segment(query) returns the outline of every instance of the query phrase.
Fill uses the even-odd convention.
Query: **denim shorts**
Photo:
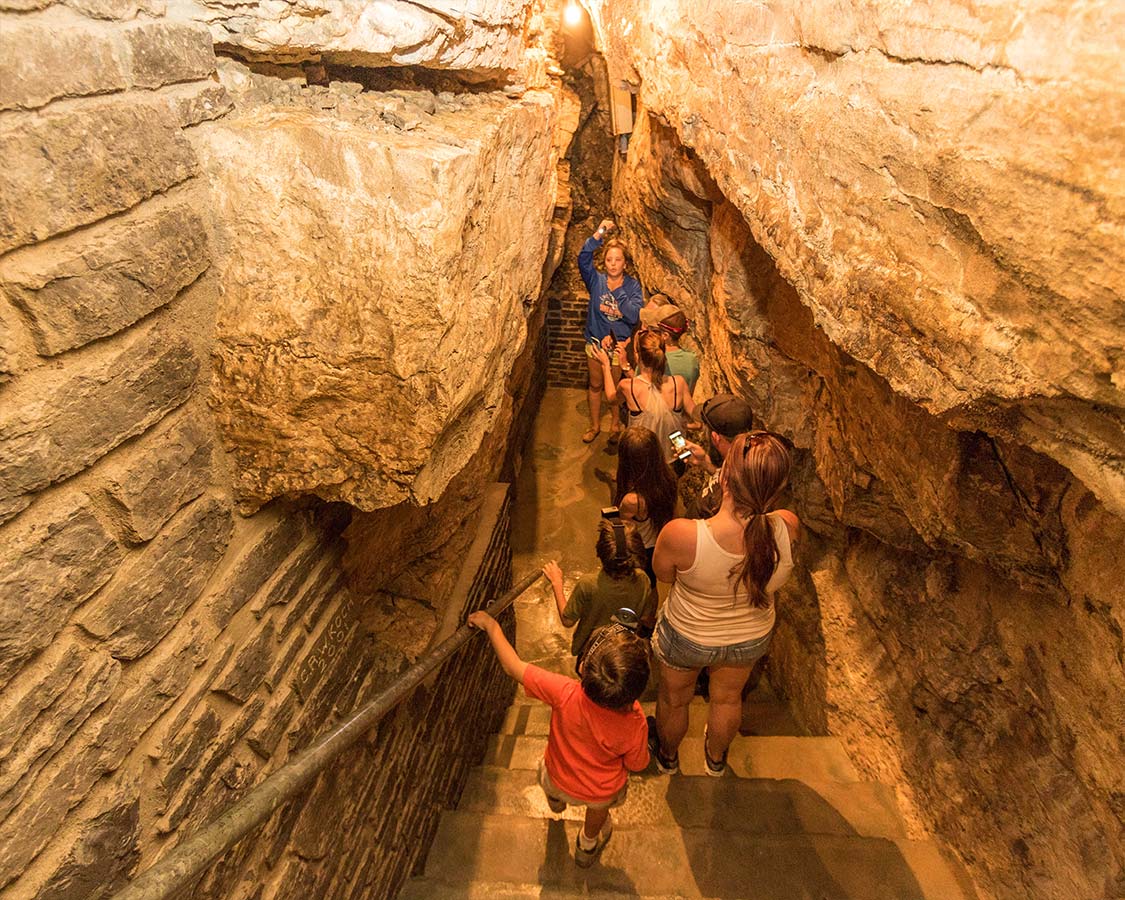
[[[713,667],[731,666],[750,667],[768,651],[772,632],[760,638],[725,646],[706,646],[695,643],[677,632],[664,618],[657,624],[652,641],[653,653],[659,661],[669,668],[684,671]]]

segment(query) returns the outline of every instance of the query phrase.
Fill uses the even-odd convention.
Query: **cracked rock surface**
[[[196,142],[217,209],[218,264],[225,289],[218,314],[213,405],[223,440],[237,460],[236,491],[244,510],[284,494],[312,493],[371,511],[409,499],[424,503],[436,498],[476,451],[501,407],[504,385],[490,373],[508,371],[526,342],[524,299],[537,296],[554,206],[554,99],[546,92],[529,92],[517,101],[493,92],[442,99],[356,93],[347,86],[336,90],[294,89],[199,131]]]
[[[832,341],[886,379],[897,393],[956,424],[1030,445],[1066,466],[1118,514],[1125,514],[1125,308],[1125,196],[1121,122],[1125,121],[1125,64],[1119,50],[1125,9],[1115,2],[994,4],[781,2],[767,5],[607,0],[595,4],[594,19],[614,78],[638,84],[642,105],[664,118],[702,161]]]

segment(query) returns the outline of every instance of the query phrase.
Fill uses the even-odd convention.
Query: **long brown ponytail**
[[[638,334],[636,351],[639,364],[651,372],[651,381],[653,388],[660,390],[665,375],[666,357],[664,336],[652,331],[645,331]]]
[[[746,521],[743,534],[745,559],[730,571],[749,595],[751,605],[762,609],[771,603],[764,590],[776,568],[780,553],[767,515],[773,508],[788,481],[791,465],[789,451],[779,437],[767,432],[758,431],[738,436],[730,448],[723,466],[724,484],[732,499],[736,513]]]

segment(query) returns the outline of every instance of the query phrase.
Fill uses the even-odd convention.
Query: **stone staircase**
[[[499,734],[492,736],[482,765],[472,772],[456,810],[444,812],[422,876],[406,884],[399,896],[404,900],[511,898],[749,898],[767,900],[965,900],[977,897],[957,863],[935,843],[909,840],[890,787],[861,781],[841,744],[832,737],[796,737],[784,707],[775,701],[759,702],[754,709],[755,736],[735,738],[728,757],[730,772],[721,779],[703,774],[702,732],[707,707],[699,697],[692,703],[688,736],[680,748],[681,774],[660,777],[653,769],[631,777],[628,802],[613,812],[615,831],[599,862],[586,871],[573,864],[573,849],[582,809],[552,815],[537,784],[535,769],[545,747],[550,709],[520,692]],[[565,672],[564,659],[552,668]]]

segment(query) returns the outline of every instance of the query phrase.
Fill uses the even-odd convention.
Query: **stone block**
[[[269,759],[291,724],[299,708],[299,703],[295,694],[287,690],[280,698],[276,697],[264,711],[247,735],[247,742],[253,751],[264,759]]]
[[[346,585],[347,577],[339,568],[340,560],[337,554],[333,559],[327,561],[298,597],[289,604],[282,615],[279,626],[279,633],[284,637],[298,624],[303,624],[307,631],[311,631],[324,607]]]
[[[203,498],[184,511],[170,527],[142,550],[118,576],[116,584],[94,605],[77,619],[83,630],[104,642],[111,655],[121,659],[134,659],[151,650],[180,620],[186,610],[199,598],[228,545],[233,526],[229,503],[217,498]]]
[[[109,581],[125,552],[94,515],[89,499],[84,495],[73,495],[57,506],[46,509],[30,520],[9,525],[2,534],[5,552],[0,563],[0,686],[5,685],[25,661],[48,645],[75,609]]]
[[[144,444],[142,450],[124,463],[114,466],[105,482],[105,492],[120,513],[120,522],[131,541],[142,542],[152,539],[171,517],[182,507],[202,494],[210,480],[210,468],[213,444],[208,425],[193,416],[182,420]]]
[[[463,15],[447,7],[424,5],[404,0],[382,0],[376,14],[364,4],[343,4],[320,8],[314,16],[306,13],[300,3],[289,1],[232,7],[219,0],[182,0],[177,9],[186,17],[208,23],[215,43],[232,46],[266,58],[291,61],[320,59],[322,52],[356,67],[427,66],[439,69],[467,69],[480,76],[502,77],[523,64],[530,7],[526,0],[493,0],[466,5],[471,15]]]
[[[117,332],[171,301],[207,268],[209,260],[205,226],[187,199],[169,205],[143,206],[135,216],[98,226],[0,264],[0,286],[25,315],[40,354],[51,356]]]
[[[58,6],[41,13],[6,21],[0,29],[0,110],[37,108],[56,98],[106,93],[122,90],[128,85],[126,67],[114,34],[104,27]]]
[[[231,665],[214,684],[212,689],[240,703],[245,703],[262,683],[276,648],[275,629],[272,622],[268,621],[239,652]]]
[[[307,532],[304,515],[280,504],[251,518],[250,535],[240,535],[240,542],[248,546],[234,563],[227,568],[211,592],[211,616],[220,629],[224,629],[249,600],[273,577]]]
[[[233,108],[233,102],[224,85],[206,81],[170,87],[163,90],[159,96],[166,104],[171,116],[182,129],[221,117]]]
[[[91,18],[113,20],[129,20],[142,13],[155,17],[163,16],[166,10],[166,0],[61,0],[65,5]]]
[[[101,99],[40,114],[22,113],[8,117],[0,126],[0,158],[11,162],[0,170],[0,196],[21,198],[21,203],[0,206],[0,252],[35,242],[122,211],[191,177],[198,170],[195,155],[170,113],[156,101],[146,102],[130,96]]]
[[[325,660],[325,664],[318,676],[315,692],[305,701],[298,721],[288,732],[290,753],[297,752],[308,746],[320,732],[335,708],[337,700],[355,679],[363,679],[371,653],[371,637],[359,628],[353,628],[339,645],[332,657]]]
[[[291,684],[302,701],[307,701],[312,692],[346,647],[347,643],[357,624],[357,603],[350,593],[345,595],[333,616],[323,628],[309,653],[302,661]]]
[[[52,4],[55,0],[0,0],[0,11],[28,12],[45,8]]]
[[[278,654],[265,678],[265,682],[271,693],[276,692],[285,681],[305,645],[308,635],[302,631],[298,631],[283,650]]]
[[[8,815],[25,797],[38,773],[111,695],[120,680],[121,664],[102,653],[86,653],[78,645],[70,643],[59,649],[51,648],[43,661],[18,682],[13,693],[21,686],[30,682],[29,689],[5,710],[0,719],[0,757],[6,761],[0,769],[0,819]]]
[[[218,318],[215,364],[216,418],[226,446],[235,454],[239,508],[251,511],[275,496],[311,493],[372,511],[406,501],[426,503],[442,494],[505,414],[504,378],[524,344],[527,329],[523,298],[537,295],[554,199],[554,106],[548,95],[530,92],[517,102],[495,94],[470,96],[458,113],[442,108],[408,134],[296,107],[267,106],[198,131],[197,148],[210,179],[227,251],[215,258],[225,290]],[[250,157],[261,160],[250,179],[236,161]],[[266,248],[283,248],[284,264],[261,257]],[[339,196],[349,197],[346,227],[338,212]],[[515,173],[516,182],[495,179],[494,172]]]
[[[142,433],[186,400],[194,389],[200,361],[188,341],[155,330],[131,342],[128,346],[110,357],[99,356],[58,372],[45,371],[41,378],[30,378],[13,388],[4,412],[0,414],[0,503],[40,489],[80,471],[129,438]]]
[[[177,739],[166,754],[169,764],[161,783],[165,795],[170,797],[176,793],[189,776],[199,765],[201,760],[221,730],[222,720],[212,707],[205,704],[201,707],[193,704],[193,713],[196,717],[192,722],[189,730],[182,735],[177,735]]]
[[[239,716],[230,726],[211,742],[198,764],[191,772],[179,791],[165,807],[165,812],[156,823],[157,832],[167,833],[178,828],[211,788],[214,774],[228,758],[233,748],[260,716],[265,704],[265,700],[257,699],[243,709]]]
[[[119,802],[79,826],[76,839],[69,851],[36,894],[33,900],[86,900],[93,897],[107,897],[124,887],[140,860],[140,800],[126,797],[126,788],[118,788]]]
[[[260,618],[273,606],[290,604],[315,570],[327,564],[325,557],[328,551],[324,543],[318,538],[313,538],[276,569],[276,575],[267,588],[258,594],[252,607],[256,616]],[[339,553],[335,554],[338,563]]]
[[[148,662],[130,668],[131,680],[127,688],[109,701],[87,727],[74,736],[50,768],[48,777],[37,780],[35,793],[0,824],[0,888],[15,878],[58,832],[69,812],[81,803],[100,780],[120,767],[129,754],[136,749],[140,738],[182,694],[194,669],[194,659],[201,649],[194,634],[184,645],[168,648]]]
[[[196,23],[163,21],[143,21],[129,26],[124,33],[124,39],[130,55],[130,80],[135,87],[153,88],[168,84],[205,78],[215,70],[215,58],[210,34],[205,27]]]

